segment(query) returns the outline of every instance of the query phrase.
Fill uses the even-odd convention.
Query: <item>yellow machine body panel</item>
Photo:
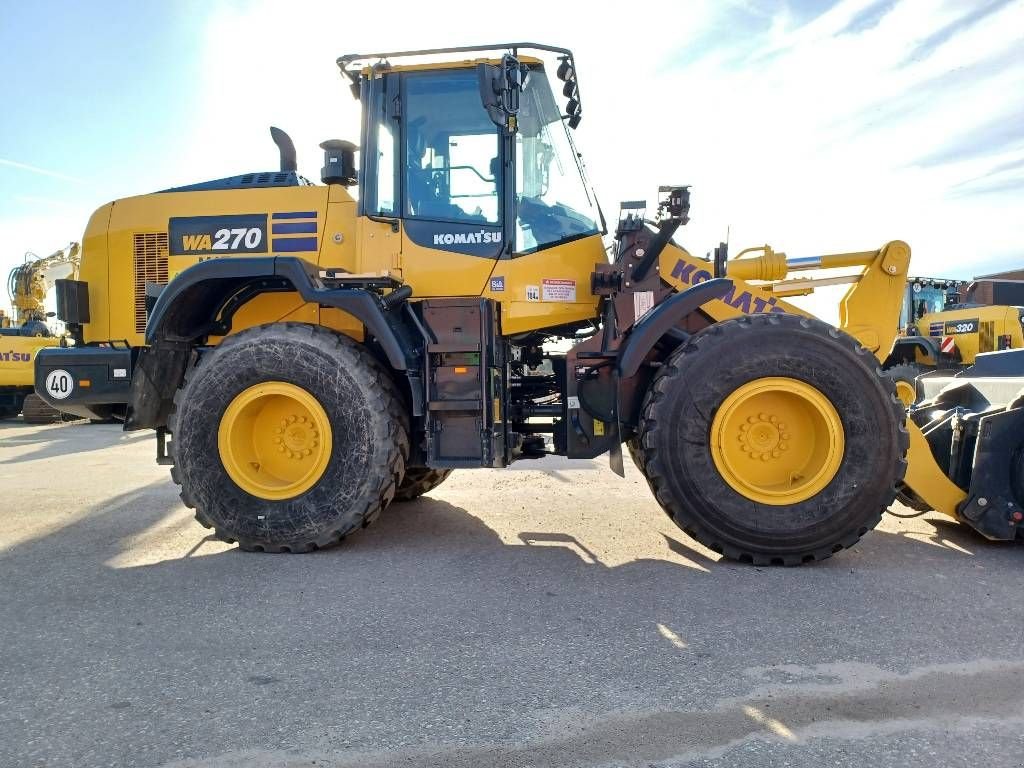
[[[829,285],[850,284],[839,305],[839,328],[850,334],[881,361],[887,357],[897,334],[900,298],[905,288],[910,259],[910,247],[901,241],[892,241],[876,251],[824,255],[799,262],[787,262],[785,255],[766,246],[749,250],[761,252],[757,257],[730,260],[725,273],[733,282],[733,288],[722,298],[711,301],[702,308],[715,322],[745,314],[775,312],[812,316],[809,312],[783,300],[785,296],[809,295],[815,288]],[[664,280],[679,291],[713,279],[712,264],[707,260],[698,258],[670,242],[659,258],[659,270]],[[860,274],[823,278],[802,278],[786,279],[790,271],[798,269],[845,269],[860,268]]]
[[[238,254],[245,256],[297,255],[325,269],[336,269],[355,274],[389,275],[412,286],[414,299],[441,296],[485,296],[501,303],[503,331],[512,334],[596,318],[598,298],[590,293],[589,279],[595,265],[606,258],[600,234],[508,259],[493,259],[425,247],[392,230],[391,224],[356,215],[356,202],[343,188],[333,185],[237,190],[170,192],[121,199],[99,209],[92,217],[84,239],[81,279],[89,283],[94,309],[85,330],[86,342],[125,341],[132,345],[144,344],[147,284],[165,284],[201,260],[221,257],[216,253],[217,238],[177,234],[173,222],[211,217],[253,215],[267,217],[269,242],[264,252]],[[281,321],[318,322],[361,338],[362,325],[339,310],[321,310],[293,293],[273,293],[256,296],[240,309],[233,320],[233,333],[258,324]],[[276,227],[302,223],[316,226],[315,235],[274,235]],[[274,214],[313,214],[300,219],[274,220]],[[308,242],[308,250],[295,248],[293,242]]]
[[[809,316],[810,314],[790,303],[773,296],[770,287],[730,276],[734,283],[734,289],[722,298],[711,301],[702,308],[717,322],[746,314],[776,311]],[[706,260],[693,255],[683,248],[670,242],[659,257],[659,271],[663,279],[677,290],[681,291],[709,280],[713,278],[712,265]]]
[[[925,314],[915,322],[921,333],[937,339],[946,336],[951,336],[963,364],[973,364],[978,354],[1006,348],[1017,349],[1024,347],[1024,331],[1022,327],[1022,311],[1019,307],[1003,306],[977,306]],[[917,362],[928,365],[934,365],[935,361],[918,350]]]
[[[189,267],[203,260],[219,257],[219,246],[239,235],[230,228],[215,231],[214,236],[178,233],[176,223],[182,221],[187,232],[189,223],[204,217],[261,217],[267,222],[258,244],[246,256],[269,256],[276,252],[275,246],[284,245],[288,253],[317,263],[323,238],[321,229],[327,210],[327,186],[293,187],[170,192],[119,199],[109,206],[109,223],[105,238],[97,238],[93,245],[88,230],[84,244],[82,278],[89,283],[91,302],[94,290],[102,294],[103,287],[93,288],[98,282],[105,282],[107,296],[93,304],[97,307],[86,329],[85,341],[127,340],[132,345],[144,344],[146,284],[165,284]],[[312,235],[273,235],[273,229],[277,226],[274,214],[309,214],[300,220],[290,218],[281,222],[310,224],[316,227]],[[107,281],[95,280],[93,262],[107,261]],[[262,323],[279,319],[274,308]],[[96,247],[106,249],[105,259],[97,259]],[[92,221],[101,217],[98,211]]]
[[[60,342],[59,337],[13,336],[2,335],[0,339],[0,387],[31,388],[34,384],[34,360],[39,349],[58,346]]]

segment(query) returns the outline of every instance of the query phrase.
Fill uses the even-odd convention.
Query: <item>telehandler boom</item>
[[[666,512],[683,530],[727,557],[755,563],[795,564],[829,557],[873,528],[907,477],[923,503],[948,503],[928,486],[945,478],[878,365],[892,347],[911,251],[898,240],[873,251],[791,260],[767,247],[730,260],[722,247],[708,261],[694,257],[672,240],[689,215],[689,188],[664,186],[653,218],[636,203],[622,206],[611,260],[604,249],[605,222],[571,137],[583,117],[574,57],[564,48],[514,42],[493,46],[343,56],[338,62],[363,110],[359,165],[352,142],[324,141],[323,186],[297,175],[294,148],[284,132],[271,129],[281,155],[280,171],[245,174],[115,201],[97,210],[84,233],[81,279],[59,285],[61,315],[78,338],[76,348],[44,351],[36,361],[39,393],[64,411],[93,417],[116,414],[128,429],[156,429],[157,452],[200,522],[248,551],[303,552],[333,544],[374,519],[391,501],[410,499],[435,487],[456,468],[495,467],[552,454],[588,459],[605,453],[621,475],[624,441]],[[839,281],[850,282],[837,329],[798,310],[784,298]],[[860,268],[854,277],[787,276],[832,267]]]

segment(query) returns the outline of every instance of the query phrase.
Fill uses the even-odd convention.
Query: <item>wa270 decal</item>
[[[210,216],[178,217],[169,219],[169,255],[194,255],[248,253],[267,253],[267,214],[253,214]]]

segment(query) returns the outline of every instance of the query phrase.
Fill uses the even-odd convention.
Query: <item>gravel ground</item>
[[[809,568],[763,569],[724,562],[671,526],[628,459],[625,481],[608,471],[605,460],[525,462],[509,470],[459,471],[425,499],[391,507],[375,525],[334,550],[303,556],[248,555],[211,539],[180,504],[165,468],[155,466],[152,436],[84,422],[35,428],[7,420],[0,432],[0,766],[171,766],[193,768],[345,766],[658,766],[1024,766],[1024,546],[991,544],[935,515],[904,521],[889,517],[854,550]]]

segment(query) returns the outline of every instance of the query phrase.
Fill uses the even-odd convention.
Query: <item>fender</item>
[[[619,348],[618,363],[618,374],[621,379],[630,378],[636,374],[647,355],[659,340],[685,317],[709,301],[721,298],[733,288],[733,281],[727,278],[715,278],[698,284],[672,296],[658,305],[633,326],[632,331]]]
[[[896,364],[907,358],[907,355],[912,362],[915,357],[914,352],[918,350],[936,362],[941,358],[938,342],[934,338],[919,336],[898,337],[894,342],[892,351],[886,360],[885,366]],[[905,351],[908,355],[900,354]]]
[[[315,266],[299,257],[236,257],[204,260],[188,268],[170,282],[157,297],[147,324],[146,341],[150,346],[165,342],[193,342],[206,335],[223,335],[230,330],[230,315],[249,297],[262,292],[295,290],[305,301],[343,310],[360,320],[380,345],[393,369],[404,371],[410,366],[410,351],[401,341],[377,295],[361,288],[325,288],[321,282]]]

